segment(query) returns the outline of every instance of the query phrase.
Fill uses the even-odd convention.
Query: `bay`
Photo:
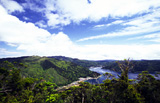
[[[84,82],[88,82],[92,84],[98,84],[103,83],[104,80],[108,78],[107,77],[103,75],[103,74],[107,72],[110,73],[116,77],[114,78],[120,78],[117,76],[122,74],[119,72],[112,71],[108,69],[102,69],[102,67],[93,67],[89,68],[90,70],[98,73],[101,75],[99,78],[95,79],[90,79]],[[137,79],[137,77],[139,73],[128,73],[128,78],[131,79]],[[160,80],[160,75],[157,76],[159,77],[155,77],[155,78]],[[154,74],[150,74],[154,76],[156,75]]]

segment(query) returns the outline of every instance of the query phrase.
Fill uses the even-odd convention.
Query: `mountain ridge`
[[[22,63],[27,66],[25,67],[27,68],[21,68],[21,73],[23,77],[29,77],[42,79],[42,78],[47,81],[55,83],[58,85],[65,85],[77,80],[79,79],[77,78],[90,76],[92,77],[96,75],[97,76],[98,74],[91,71],[88,68],[80,66],[74,63],[68,61],[58,60],[57,60],[53,58],[44,57],[34,56],[24,56],[26,57],[12,58],[6,58],[0,59],[0,65],[4,64],[3,63],[3,61],[8,61],[12,63]]]

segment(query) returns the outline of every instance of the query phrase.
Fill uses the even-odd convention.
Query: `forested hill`
[[[58,60],[60,60],[72,62],[78,65],[89,68],[90,67],[104,66],[109,64],[110,63],[115,62],[115,60],[101,60],[97,61],[89,60],[80,60],[76,58],[72,58],[61,56],[52,56],[48,58],[54,58]]]
[[[14,64],[15,65],[19,64],[23,64],[26,66],[24,67],[18,67],[21,71],[21,75],[24,77],[28,77],[37,78],[42,80],[47,81],[54,83],[56,83],[58,85],[65,85],[72,82],[77,80],[81,77],[94,76],[99,75],[96,73],[92,73],[94,72],[89,71],[89,69],[78,65],[74,63],[67,61],[59,60],[52,58],[43,57],[35,56],[25,56],[27,57],[12,58],[8,58],[0,59],[0,66],[2,66],[4,62],[4,61],[8,61]]]
[[[160,60],[138,60],[140,61],[136,60],[138,61],[133,60],[132,62],[131,60],[133,67],[134,68],[129,71],[134,72],[148,71],[153,73],[156,72],[160,72]],[[112,62],[108,63],[105,67],[104,65],[103,69],[108,69],[113,70],[119,72],[120,72],[120,69],[117,63],[115,62]],[[120,61],[118,62],[122,62],[124,61]]]
[[[35,66],[38,65],[44,70],[40,72],[42,72],[47,73],[52,71],[45,72],[52,67],[51,71],[52,70],[54,70],[58,73],[57,69],[61,69],[62,71],[62,67],[65,68],[66,75],[70,73],[70,71],[66,71],[71,69],[65,67],[69,67],[71,66],[65,66],[63,67],[62,64],[65,65],[69,64],[67,62],[54,60],[52,57],[52,59],[37,57],[27,57],[23,58],[16,58],[15,60],[11,59],[12,63],[6,61],[0,64],[0,103],[160,103],[160,80],[157,79],[146,71],[144,71],[138,75],[138,81],[132,80],[128,78],[128,73],[130,66],[131,68],[131,63],[128,59],[122,62],[118,62],[119,65],[122,71],[121,70],[122,73],[116,78],[109,79],[109,77],[112,77],[112,74],[108,73],[103,74],[108,78],[103,82],[105,83],[93,85],[87,82],[79,82],[79,84],[65,89],[58,89],[55,83],[47,82],[43,79],[40,81],[34,78],[25,78],[21,76],[19,67],[22,71],[24,65],[21,63],[16,63],[15,61],[27,62],[28,64],[33,65],[34,68],[26,68],[24,69],[35,70],[32,73],[36,72]],[[63,75],[60,76],[64,79],[68,78]],[[86,69],[82,69],[78,68],[82,71]],[[75,68],[79,66],[74,66]],[[83,71],[82,74],[84,74]],[[45,75],[48,76],[48,74]],[[62,66],[57,66],[60,65]],[[57,75],[58,76],[61,74]]]
[[[119,60],[103,60],[97,61],[83,60],[75,59],[67,57],[61,56],[53,56],[48,58],[54,58],[58,60],[62,60],[72,62],[78,65],[89,68],[90,67],[102,66],[104,70],[105,69],[108,69],[113,70],[117,72],[120,72],[120,68],[119,68],[117,63],[115,62]],[[131,61],[133,65],[133,69],[129,70],[132,72],[138,72],[145,71],[154,72],[158,71],[159,73],[160,69],[160,60],[133,60]],[[118,62],[122,62],[124,61],[120,61]]]

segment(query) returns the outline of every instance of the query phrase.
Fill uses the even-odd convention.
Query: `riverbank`
[[[60,92],[66,89],[68,89],[73,86],[79,86],[80,81],[81,82],[84,82],[91,79],[97,79],[103,75],[99,75],[98,77],[91,77],[81,78],[80,77],[78,81],[75,81],[65,86],[60,87],[56,89],[56,90]]]

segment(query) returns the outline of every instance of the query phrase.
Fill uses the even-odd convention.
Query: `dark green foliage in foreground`
[[[148,74],[148,72],[143,72],[138,76],[139,80],[139,82],[132,84],[129,83],[128,77],[128,73],[129,69],[132,69],[132,64],[129,60],[125,60],[123,63],[118,62],[119,67],[120,67],[122,72],[118,79],[111,79],[113,80],[106,79],[103,84],[96,85],[92,85],[88,83],[81,83],[80,86],[76,87],[73,87],[68,90],[67,90],[62,93],[60,93],[61,97],[62,98],[64,102],[69,103],[159,103],[160,101],[160,81],[155,79],[152,75]],[[106,73],[107,76],[110,76],[108,75],[110,74]]]
[[[16,65],[17,69],[12,63],[6,61],[3,65],[0,66],[0,103],[160,103],[160,81],[155,79],[155,78],[146,71],[142,72],[138,77],[139,82],[132,84],[128,83],[133,80],[128,80],[128,72],[132,67],[130,66],[131,62],[126,60],[122,63],[119,63],[120,69],[121,67],[122,72],[118,79],[106,79],[103,84],[93,85],[90,84],[86,82],[81,82],[78,86],[74,86],[66,90],[61,91],[56,91],[57,86],[55,83],[47,82],[45,82],[42,77],[41,80],[31,78],[27,78],[23,77],[22,76],[20,72],[20,68],[25,68],[23,64],[18,64]],[[104,74],[107,76],[112,76],[108,73]]]
[[[136,87],[139,93],[140,92],[142,94],[145,99],[145,102],[148,103],[159,103],[160,101],[160,80],[156,80],[153,76],[148,73],[148,71],[143,71],[140,75],[139,73],[138,79],[140,80],[138,84],[137,83]]]
[[[56,83],[58,85],[65,85],[74,81],[78,80],[78,78],[83,77],[91,76],[91,77],[99,75],[96,73],[94,73],[89,70],[89,69],[78,65],[71,62],[61,61],[63,60],[57,60],[53,58],[42,57],[36,56],[30,56],[32,57],[28,57],[12,58],[0,59],[0,65],[3,65],[3,63],[6,59],[7,60],[11,62],[18,67],[21,71],[20,72],[23,78],[24,77],[29,77],[42,79],[49,82]],[[19,65],[23,63],[25,66],[25,68],[19,68],[20,67]]]
[[[50,95],[55,94],[55,88],[57,87],[55,83],[47,82],[41,80],[30,78],[22,78],[21,74],[20,73],[20,69],[15,68],[10,62],[5,61],[0,67],[0,103],[45,103],[48,99]]]

